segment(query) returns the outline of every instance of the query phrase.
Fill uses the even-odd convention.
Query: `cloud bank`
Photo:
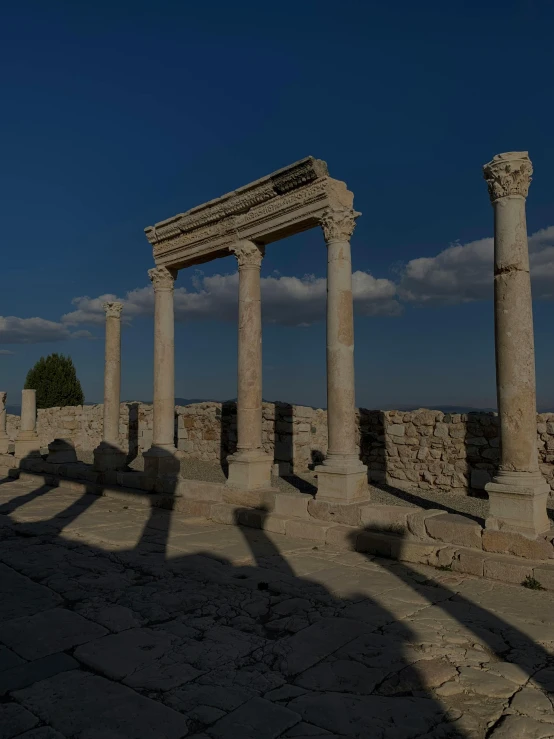
[[[368,316],[399,316],[405,303],[440,305],[467,303],[492,297],[493,281],[493,238],[484,238],[464,244],[455,242],[435,256],[417,258],[395,268],[395,280],[373,277],[369,272],[357,271],[352,274],[354,307],[357,314]],[[93,337],[90,331],[78,328],[84,325],[103,326],[105,319],[102,303],[119,299],[125,304],[121,319],[128,323],[137,317],[154,315],[154,295],[152,285],[131,290],[123,299],[109,293],[96,297],[81,296],[73,299],[74,310],[62,316],[59,322],[36,318],[0,317],[0,344],[27,344]],[[261,279],[263,320],[267,323],[289,326],[307,326],[325,319],[326,279],[312,275],[300,277],[275,274]],[[237,313],[238,273],[206,276],[199,270],[194,277],[192,289],[177,286],[175,290],[175,316],[177,321],[218,320],[235,321]],[[554,300],[554,225],[533,233],[529,238],[530,265],[534,299]]]

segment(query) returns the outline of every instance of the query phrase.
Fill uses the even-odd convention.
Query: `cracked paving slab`
[[[103,498],[15,482],[0,484],[0,739],[150,739],[249,739],[318,739],[554,739],[554,595],[417,565],[409,565],[253,530],[230,527]]]

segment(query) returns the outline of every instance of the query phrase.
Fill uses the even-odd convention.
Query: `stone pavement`
[[[136,504],[19,481],[0,480],[0,738],[51,739],[269,739],[286,738],[431,739],[544,739],[554,736],[554,624],[552,619],[554,595],[425,567],[383,560],[252,529],[219,525]]]

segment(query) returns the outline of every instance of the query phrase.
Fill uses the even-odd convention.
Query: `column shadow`
[[[317,487],[308,481],[299,476],[295,471],[294,432],[294,406],[288,403],[277,401],[274,404],[274,461],[279,470],[279,476],[300,492],[315,495],[317,491]],[[311,454],[312,465],[318,453],[315,449]]]

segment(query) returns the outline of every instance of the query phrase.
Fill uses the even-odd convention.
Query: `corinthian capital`
[[[259,246],[250,241],[240,241],[230,247],[237,259],[239,268],[250,267],[260,268],[265,251],[264,246]]]
[[[483,167],[483,173],[488,186],[491,203],[505,196],[516,195],[527,197],[529,186],[532,178],[533,168],[527,152],[508,152],[497,155]]]
[[[149,277],[152,282],[155,291],[162,290],[173,290],[176,277],[176,271],[162,266],[159,266],[148,270]]]
[[[336,208],[331,207],[326,210],[321,219],[321,224],[326,242],[333,241],[348,241],[351,237],[355,227],[355,219],[361,214],[349,208],[340,207]]]
[[[103,308],[106,314],[107,318],[113,317],[114,318],[120,318],[120,315],[123,308],[123,303],[119,302],[103,302]]]

